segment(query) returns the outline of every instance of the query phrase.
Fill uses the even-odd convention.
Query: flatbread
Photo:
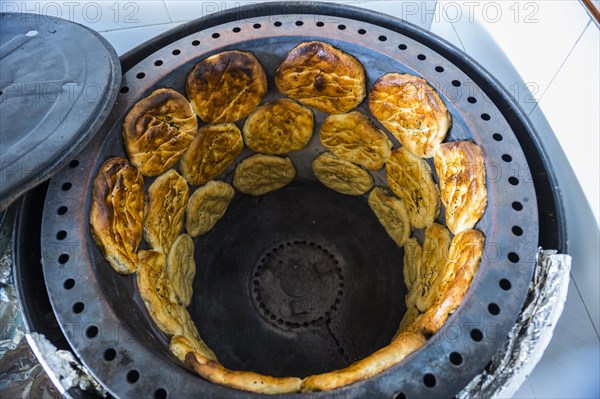
[[[280,155],[299,150],[306,146],[312,137],[314,124],[313,111],[291,99],[282,98],[264,104],[257,108],[247,119],[243,127],[243,135],[246,146],[257,153]]]
[[[317,41],[303,42],[292,49],[276,71],[275,80],[277,88],[283,95],[297,100],[305,105],[313,107],[323,112],[333,114],[348,112],[360,104],[366,95],[366,80],[364,68],[360,62],[353,56],[334,47],[329,44]]]
[[[432,157],[440,144],[444,140],[451,124],[451,117],[444,103],[435,91],[424,79],[407,74],[389,73],[379,78],[374,85],[369,95],[369,107],[374,117],[378,120],[414,155],[427,158]]]
[[[229,184],[219,181],[211,181],[199,188],[191,195],[187,208],[185,225],[187,233],[193,237],[205,234],[212,229],[221,217],[223,217],[227,209],[235,194],[235,190]]]
[[[131,162],[138,167],[144,176],[156,176],[171,168],[180,158],[187,149],[197,133],[198,125],[196,116],[189,102],[183,95],[172,89],[166,88],[156,90],[133,106],[126,117],[123,126],[123,138],[126,150]]]
[[[267,155],[257,154],[247,158],[236,167],[233,179],[233,184],[235,188],[243,193],[255,196],[263,195],[272,191],[282,188],[291,182],[296,176],[296,170],[290,158]]]
[[[90,229],[94,240],[113,269],[118,273],[129,274],[136,271],[136,265],[138,261],[137,252],[142,236],[142,232],[144,205],[144,183],[143,178],[139,170],[125,158],[113,158],[106,161],[101,167],[94,180],[90,212]]]
[[[330,152],[325,152],[315,158],[312,165],[314,174],[317,179],[327,187],[342,194],[351,195],[361,195],[367,192],[372,188],[374,183],[373,178],[368,171],[350,162],[341,159],[337,157]]]

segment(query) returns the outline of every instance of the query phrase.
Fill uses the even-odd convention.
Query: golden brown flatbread
[[[181,234],[174,242],[168,254],[166,262],[166,273],[176,298],[177,303],[185,307],[189,306],[192,298],[192,284],[196,270],[196,266],[194,258],[194,243],[190,236],[186,234]]]
[[[93,182],[93,188],[90,213],[90,224],[92,236],[113,269],[119,273],[128,274],[135,272],[138,259],[137,251],[142,235],[144,200],[144,183],[143,178],[139,170],[125,158],[113,158],[106,161],[101,167]]]
[[[465,230],[473,228],[483,215],[487,205],[486,173],[483,154],[479,146],[469,141],[461,141],[442,144],[435,153],[434,163],[440,183],[440,194],[441,200],[445,207],[445,217],[447,226],[453,234],[457,234]]]
[[[180,306],[176,303],[172,301],[174,294],[166,275],[166,256],[161,252],[149,250],[140,250],[139,257],[138,269],[136,274],[139,293],[153,321],[161,331],[169,336],[183,334],[183,326],[180,317]]]
[[[410,238],[404,245],[403,271],[404,281],[409,293],[418,283],[418,279],[421,273],[420,269],[422,261],[422,248],[418,241],[414,238]],[[407,307],[410,305],[408,302]]]
[[[424,345],[427,341],[421,334],[415,333],[407,332],[399,335],[387,346],[383,348],[363,359],[356,362],[344,369],[318,375],[309,376],[303,380],[301,390],[302,392],[323,391],[339,388],[369,378],[382,372],[397,364],[409,355]]]
[[[211,125],[206,125],[199,129],[198,134],[193,141],[190,146],[181,159],[179,166],[182,174],[188,183],[193,186],[204,184],[219,175],[230,165],[231,165],[243,149],[243,139],[240,130],[232,122],[227,124]]]
[[[373,116],[383,124],[412,154],[425,158],[432,157],[438,147],[445,137],[451,124],[451,117],[444,103],[435,91],[424,79],[407,74],[389,73],[379,78],[374,85],[369,96],[369,107]]]
[[[186,336],[176,335],[171,338],[169,345],[169,350],[181,361],[185,363],[185,359],[188,353],[196,352],[208,359],[217,361],[217,359],[213,351],[209,349],[203,341],[196,340],[192,337]]]
[[[314,173],[317,179],[327,187],[342,194],[351,195],[361,195],[369,191],[373,186],[374,182],[372,177],[369,172],[359,166],[347,161],[341,159],[337,157],[330,152],[325,152],[315,158],[312,165]]]
[[[402,199],[408,211],[412,227],[419,229],[424,228],[433,223],[439,212],[439,190],[433,179],[431,169],[425,160],[412,154],[404,147],[400,147],[392,152],[389,158],[386,162],[386,175],[389,186],[396,196]]]
[[[191,236],[194,237],[204,234],[211,230],[217,222],[225,213],[234,196],[235,192],[233,188],[227,183],[219,181],[211,181],[199,188],[191,195],[187,208],[185,225],[187,233]]]
[[[144,231],[144,237],[150,246],[155,250],[168,254],[172,244],[179,234],[182,227],[184,214],[188,203],[189,189],[183,177],[178,174],[175,170],[171,169],[160,176],[152,183],[148,190],[148,194],[145,209],[145,218],[143,227]]]
[[[451,278],[452,270],[448,263],[448,254],[451,241],[450,232],[444,226],[434,223],[425,230],[424,240],[422,248],[420,271],[417,281],[410,293],[406,303],[414,304],[420,312],[426,311],[442,294],[441,286]]]
[[[255,196],[262,195],[281,188],[290,183],[296,176],[296,170],[290,158],[267,155],[257,154],[247,158],[236,167],[233,179],[233,184],[235,188],[243,193]]]
[[[297,100],[308,106],[311,106],[321,111],[332,114],[348,112],[357,106],[366,97],[366,81],[364,67],[355,57],[323,42],[313,41],[301,43],[291,50],[276,72],[275,80],[277,88],[283,95]]]
[[[259,374],[247,371],[234,371],[224,368],[219,362],[208,359],[197,352],[189,352],[186,356],[185,363],[201,376],[211,382],[229,387],[235,389],[265,394],[279,394],[294,393],[299,391],[302,381],[300,378],[292,377],[278,378]]]
[[[436,300],[424,313],[417,317],[413,325],[408,328],[412,331],[431,334],[436,332],[441,328],[448,318],[461,304],[479,267],[483,255],[485,240],[484,234],[476,230],[467,230],[460,233],[453,238],[450,248],[447,268],[451,269],[450,277],[443,281],[439,289],[441,293]]]
[[[345,114],[330,115],[324,121],[321,126],[320,137],[321,144],[327,149],[340,158],[360,165],[370,170],[378,170],[383,167],[391,152],[392,144],[385,133],[379,129],[371,122],[367,116],[357,111],[355,111]]]
[[[127,115],[123,125],[123,138],[127,153],[132,163],[136,165],[145,176],[155,176],[162,173],[174,165],[187,149],[197,133],[198,125],[196,116],[188,100],[181,94],[172,89],[164,88],[153,91],[150,95],[134,105]]]
[[[385,230],[398,246],[401,247],[409,240],[411,231],[410,221],[404,203],[397,197],[390,195],[381,187],[375,187],[370,193],[368,199],[368,204]]]
[[[243,135],[246,146],[256,152],[266,154],[284,154],[302,149],[309,142],[313,132],[314,122],[313,112],[307,107],[303,106],[291,99],[282,98],[264,104],[257,108],[247,119],[243,127]]]
[[[198,63],[189,74],[186,81],[186,91],[194,110],[202,120],[208,123],[224,123],[237,121],[247,116],[256,108],[267,91],[267,82],[265,73],[257,58],[250,52],[232,50],[234,51],[225,51],[211,56]]]

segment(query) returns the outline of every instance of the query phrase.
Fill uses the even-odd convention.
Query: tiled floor
[[[600,118],[600,53],[599,28],[577,0],[502,2],[430,1],[381,1],[349,0],[336,2],[359,6],[396,16],[432,31],[463,50],[490,71],[513,95],[532,119],[555,166],[567,210],[569,237],[573,257],[572,280],[563,315],[555,330],[555,335],[540,363],[515,396],[519,398],[569,398],[600,397],[600,298],[599,253],[600,237],[598,227],[600,199],[598,191]],[[122,54],[143,42],[183,22],[223,10],[237,9],[240,5],[262,1],[80,1],[8,1],[0,0],[0,11],[36,12],[45,15],[57,15],[86,25],[98,31]]]

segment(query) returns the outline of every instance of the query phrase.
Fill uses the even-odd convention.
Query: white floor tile
[[[598,111],[600,107],[600,29],[591,23],[540,102],[540,107],[548,119],[580,182],[598,221],[600,213],[600,198],[598,184],[598,171],[600,167],[600,117]]]
[[[496,42],[499,48],[511,61],[528,87],[514,86],[512,90],[520,97],[528,97],[530,91],[533,96],[527,100],[533,103],[540,98],[590,20],[589,16],[578,2],[566,0],[557,1],[515,2],[497,2],[493,1],[469,2],[439,0],[435,23],[437,18],[453,23],[467,52],[476,58],[493,73],[498,73],[493,64],[493,60],[487,63],[487,49],[481,38],[483,28]]]
[[[431,32],[439,36],[452,44],[463,51],[466,51],[454,29],[452,24],[444,20],[437,21],[439,22],[432,21],[430,29]]]
[[[528,380],[526,380],[517,392],[513,395],[513,399],[535,399],[535,397],[530,384]]]
[[[101,33],[111,44],[120,56],[138,45],[162,33],[179,25],[179,23],[171,23],[169,24],[165,24],[141,27],[137,28],[115,30]]]
[[[435,12],[436,4],[436,0],[418,1],[420,2],[410,1],[399,1],[390,0],[386,1],[367,1],[356,5],[369,9],[387,14],[402,19],[426,29],[430,28]]]
[[[163,1],[158,0],[142,1],[122,1],[110,0],[88,1],[70,1],[26,0],[22,1],[1,1],[0,12],[26,12],[40,14],[47,18],[58,17],[85,25],[97,31],[103,31],[124,28],[130,28],[171,22]]]
[[[553,338],[540,362],[529,377],[532,390],[536,398],[600,398],[600,341],[592,325],[573,284],[571,282],[563,314],[555,329]]]

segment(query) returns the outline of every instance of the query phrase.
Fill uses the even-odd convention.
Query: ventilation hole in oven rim
[[[442,73],[446,70],[441,66],[436,66],[435,69],[435,71],[439,73]]]
[[[383,35],[382,35],[378,37],[378,40],[382,42],[383,42],[387,41],[387,37]]]
[[[501,310],[500,307],[500,306],[495,303],[492,303],[488,304],[488,311],[491,315],[495,316],[499,315]]]
[[[477,103],[477,99],[475,97],[469,96],[467,99],[467,100],[470,104],[474,104]]]
[[[158,67],[163,65],[163,61],[159,59],[160,60],[156,60],[154,63],[155,66]]]
[[[79,160],[75,159],[75,160],[70,161],[69,165],[71,168],[75,168],[79,166]]]
[[[426,60],[427,57],[423,54],[419,54],[417,57],[418,60],[422,61]]]
[[[69,191],[72,187],[72,183],[70,182],[65,182],[61,187],[62,190],[65,191]]]
[[[346,30],[347,27],[345,26],[347,25],[341,24],[339,26],[338,24],[338,29],[341,30]]]
[[[257,23],[256,22],[253,26],[254,29],[259,29],[263,26],[261,24]]]
[[[401,50],[406,50],[408,48],[406,44],[401,44],[397,47]]]
[[[82,313],[83,312],[85,308],[85,304],[83,302],[79,301],[75,303],[74,303],[72,307],[72,309],[73,313],[78,314]]]
[[[109,361],[109,362],[114,360],[116,357],[117,353],[115,349],[113,348],[108,348],[104,351],[103,356],[104,360]]]
[[[426,373],[423,377],[423,383],[426,387],[431,388],[435,387],[436,383],[437,385],[437,380],[434,374],[430,373]]]
[[[502,157],[501,157],[504,162],[508,163],[512,162],[512,156],[508,154],[503,154]]]
[[[477,342],[481,342],[483,339],[483,335],[482,331],[476,328],[475,328],[470,331],[470,334],[472,341]]]
[[[463,357],[460,353],[456,352],[451,352],[449,356],[449,360],[451,364],[455,366],[459,366],[463,364]]]
[[[72,278],[67,278],[63,283],[63,288],[66,290],[70,290],[74,287],[76,283],[74,279]]]
[[[99,328],[95,325],[91,324],[93,325],[88,326],[85,331],[85,336],[89,339],[94,339],[98,336],[99,332]]]
[[[192,46],[197,47],[195,46],[199,46],[201,42],[199,40],[196,40],[192,41]]]
[[[274,24],[275,27],[280,27],[282,26],[282,22],[280,21],[275,21]]]
[[[154,398],[157,399],[167,399],[168,395],[166,390],[163,388],[158,388],[154,393]]]
[[[324,27],[325,24],[323,23],[325,22],[319,21],[314,24],[318,27]]]
[[[175,49],[172,51],[172,55],[178,56],[177,55],[181,54],[181,50],[179,49]]]
[[[59,230],[56,234],[56,239],[59,240],[64,240],[67,236],[68,235],[67,231],[63,230]]]
[[[520,260],[520,258],[518,254],[514,252],[509,252],[507,256],[508,260],[512,263],[518,263]]]
[[[521,211],[523,210],[523,206],[521,202],[517,201],[514,201],[512,204],[512,208],[516,211]]]
[[[392,399],[407,399],[407,396],[402,392],[396,392],[392,397]]]
[[[487,121],[491,120],[491,116],[490,115],[486,113],[482,113],[480,116],[482,120]]]
[[[502,135],[498,133],[494,133],[492,136],[492,137],[494,140],[499,142],[503,140],[503,136]]]
[[[139,370],[133,369],[129,371],[126,376],[127,382],[131,383],[131,384],[135,383],[139,380],[140,376]]]
[[[363,35],[367,33],[367,31],[366,30],[361,28],[362,29],[360,29],[356,32],[361,35]]]
[[[69,261],[69,255],[65,253],[64,253],[60,255],[59,254],[58,261],[59,263],[64,265],[65,264]]]
[[[456,87],[460,87],[461,86],[461,82],[458,80],[454,80],[451,82],[452,86]]]
[[[295,22],[295,25],[299,27],[302,26],[303,26],[304,22],[300,20],[299,20]]]
[[[511,185],[516,186],[519,184],[519,179],[513,176],[512,176],[508,178],[508,181]]]
[[[140,79],[144,79],[146,75],[145,74],[144,72],[140,72],[136,74],[136,78],[142,80]]]
[[[124,94],[129,92],[129,87],[127,86],[123,86],[122,88],[121,86],[120,93]]]
[[[511,229],[512,233],[516,236],[522,236],[523,234],[523,229],[519,226],[513,226]]]
[[[499,283],[500,288],[504,290],[504,291],[508,291],[512,288],[512,284],[509,279],[504,278],[500,280]]]

